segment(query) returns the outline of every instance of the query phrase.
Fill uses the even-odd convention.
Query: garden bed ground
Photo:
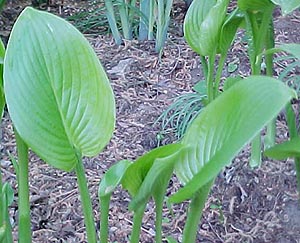
[[[165,134],[162,140],[156,140],[160,129],[159,124],[153,124],[164,109],[172,102],[172,98],[185,92],[191,92],[191,88],[201,77],[199,60],[186,44],[181,31],[184,9],[183,1],[175,1],[171,34],[160,60],[154,50],[154,42],[125,41],[124,45],[116,46],[111,37],[102,35],[86,35],[94,48],[108,74],[115,94],[117,107],[117,120],[115,133],[111,141],[104,151],[97,157],[85,159],[85,165],[98,226],[99,226],[99,211],[97,193],[99,182],[107,169],[117,161],[124,159],[134,159],[160,144],[166,144],[175,140],[173,133]],[[247,146],[232,164],[223,171],[217,179],[207,202],[196,242],[276,242],[285,243],[300,242],[300,210],[297,203],[296,180],[293,161],[275,161],[266,159],[261,168],[253,170],[248,167],[249,148]],[[30,182],[33,242],[85,242],[85,235],[82,213],[74,174],[59,171],[50,167],[31,154],[30,173]],[[110,242],[128,243],[132,225],[132,214],[126,209],[130,198],[120,187],[113,195],[110,213]],[[4,175],[4,179],[11,182],[16,187],[14,171],[8,154],[16,154],[13,131],[9,117],[5,114],[2,125],[3,137],[1,143],[1,171]],[[300,14],[297,10],[293,15],[283,17],[276,13],[276,41],[281,42],[300,42]],[[187,204],[173,206],[171,211],[166,208],[164,215],[164,236],[170,235],[180,241],[185,219],[185,211]],[[7,39],[13,22],[18,13],[29,2],[16,0],[7,5],[0,17],[0,37]],[[228,63],[237,60],[238,67],[235,73],[248,74],[250,68],[242,64],[247,62],[242,39],[238,37],[229,56]],[[154,242],[154,204],[150,203],[145,214],[142,231],[141,242]],[[64,17],[86,5],[86,1],[66,1],[62,10]],[[287,138],[287,129],[283,118],[277,120],[278,134],[278,142]],[[181,186],[174,176],[171,182],[167,194],[173,193]],[[15,221],[19,210],[15,202],[10,210]],[[54,6],[50,10],[58,15],[58,7]],[[224,75],[229,76],[228,72],[224,69]]]

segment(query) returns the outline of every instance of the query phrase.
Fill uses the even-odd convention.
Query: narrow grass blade
[[[120,45],[122,43],[122,39],[118,30],[116,19],[114,11],[114,7],[112,1],[110,0],[105,0],[106,12],[106,14],[112,34],[117,45]]]
[[[149,8],[150,4],[150,1],[154,1],[152,0],[141,0],[140,3],[140,11],[141,13],[144,17],[140,16],[139,33],[139,40],[146,40],[148,36],[149,29],[148,28],[148,24],[147,24],[151,15],[153,14]],[[145,18],[146,18],[147,21],[145,21]]]

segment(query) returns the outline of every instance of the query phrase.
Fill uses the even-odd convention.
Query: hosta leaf
[[[289,141],[287,141],[281,144],[276,145],[273,147],[269,149],[264,152],[266,156],[276,159],[280,160],[289,158],[300,157],[300,138],[298,137],[294,138],[293,138]]]
[[[14,192],[11,185],[9,183],[5,183],[3,186],[2,190],[4,191],[1,193],[5,194],[6,198],[6,202],[7,206],[11,206],[12,202],[13,204],[14,196]]]
[[[131,161],[125,160],[123,160],[110,167],[108,171],[106,172],[101,181],[99,187],[99,196],[102,197],[107,196],[107,195],[112,193],[119,184],[121,181],[123,177],[126,172],[127,168],[131,165]]]
[[[189,128],[182,142],[187,148],[185,152],[181,152],[181,157],[175,167],[176,174],[186,186],[169,199],[173,202],[179,202],[190,197],[203,186],[214,179],[222,168],[230,163],[240,150],[269,122],[273,119],[288,102],[292,98],[296,97],[295,92],[277,80],[269,77],[255,76],[251,76],[237,83],[217,98],[205,108],[193,122]]]
[[[140,205],[144,205],[146,201],[151,195],[155,198],[159,194],[161,193],[161,188],[164,192],[164,187],[169,181],[173,171],[174,165],[178,160],[178,156],[183,147],[181,144],[174,144],[162,147],[168,152],[163,158],[158,154],[157,158],[154,160],[153,164],[148,172],[139,189],[137,193],[134,197],[129,206],[134,209],[138,209]]]
[[[5,104],[4,92],[3,87],[3,63],[0,63],[0,117],[2,118],[3,113]],[[4,59],[5,52],[5,48],[3,43],[1,39],[0,40],[0,59]]]
[[[228,50],[230,46],[233,41],[238,28],[242,22],[244,18],[244,14],[245,13],[241,12],[238,8],[229,14],[225,20],[225,21],[222,26],[220,33],[219,48],[219,52],[223,53],[227,53]]]
[[[4,62],[4,86],[9,112],[17,131],[27,144],[43,159],[50,164],[60,169],[71,170],[76,164],[78,155],[93,156],[100,152],[109,140],[114,129],[115,109],[113,94],[107,77],[95,53],[83,35],[71,25],[59,17],[27,7],[21,14],[14,25],[8,44]]]
[[[232,87],[232,86],[236,84],[242,80],[244,79],[240,76],[235,76],[233,77],[228,77],[224,82],[223,90],[225,91]]]
[[[283,44],[278,47],[280,49],[283,51],[284,51],[291,54],[292,55],[296,58],[300,60],[300,44],[292,43],[288,44]]]
[[[200,31],[201,37],[199,40],[201,47],[203,53],[201,54],[204,56],[212,55],[213,54],[215,50],[217,50],[220,32],[222,26],[226,16],[227,8],[227,7],[229,0],[218,0],[216,4],[213,6],[205,17],[201,25],[201,27]]]
[[[158,160],[162,161],[170,159],[169,158],[169,157],[176,153],[183,146],[179,144],[169,144],[171,145],[166,145],[152,150],[141,157],[128,168],[122,180],[122,184],[123,188],[127,189],[131,195],[132,196],[134,197],[138,192],[139,191],[141,186],[147,175],[154,163]]]
[[[272,5],[272,2],[269,0],[238,0],[238,6],[241,10],[250,11],[263,11],[271,5]]]
[[[203,22],[206,16],[211,9],[217,2],[216,0],[196,0],[198,1],[193,1],[187,12],[184,22],[184,35],[187,42],[194,51],[200,55],[204,55],[205,49],[204,51],[203,41],[201,41],[203,37],[203,35],[201,31]]]
[[[291,13],[291,12],[300,7],[300,0],[270,0],[275,4],[280,5],[281,8],[284,15]]]

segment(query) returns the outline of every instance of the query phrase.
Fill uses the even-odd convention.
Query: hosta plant
[[[270,30],[263,34],[256,32],[270,26],[270,14],[275,5],[268,1],[238,1],[240,8],[227,15],[228,1],[220,0],[216,1],[199,0],[192,2],[185,24],[185,35],[190,45],[200,56],[206,71],[207,93],[206,106],[190,125],[181,141],[152,150],[133,162],[125,160],[113,165],[104,176],[99,187],[99,196],[101,208],[101,222],[100,237],[101,243],[108,242],[108,215],[110,198],[115,188],[120,184],[127,190],[132,198],[128,208],[134,212],[132,235],[130,239],[131,243],[139,242],[139,238],[143,215],[149,199],[153,198],[156,206],[156,231],[155,242],[162,242],[164,238],[162,227],[162,215],[166,189],[171,177],[175,174],[182,184],[182,188],[167,199],[172,203],[180,203],[189,198],[190,202],[182,241],[186,243],[195,242],[199,223],[207,196],[216,177],[222,168],[230,163],[242,148],[257,136],[296,95],[294,91],[275,78],[256,75],[263,56],[267,59],[276,51],[270,43],[263,41],[272,35]],[[84,172],[82,156],[93,156],[99,153],[110,139],[114,128],[115,118],[115,109],[113,93],[106,75],[96,55],[84,37],[69,23],[51,14],[38,11],[27,7],[18,18],[13,28],[5,53],[3,47],[0,57],[4,72],[4,92],[1,97],[1,107],[3,108],[5,94],[8,111],[13,123],[16,137],[18,156],[17,172],[18,188],[19,242],[31,243],[30,210],[28,176],[28,154],[29,148],[50,165],[65,171],[75,171],[82,203],[88,242],[93,243],[98,241],[90,197]],[[219,90],[221,70],[224,65],[227,52],[239,26],[246,26],[247,31],[255,37],[248,40],[250,60],[254,75],[225,82],[227,88],[222,94]],[[0,214],[0,237],[8,242],[12,242],[7,210],[8,206],[11,201],[11,193],[0,184]],[[218,53],[220,56],[218,69],[213,72]],[[290,51],[290,47],[282,46],[281,50]],[[297,45],[292,52],[299,50]]]
[[[75,171],[77,177],[79,190],[81,197],[87,232],[88,241],[92,243],[97,242],[97,237],[91,202],[85,177],[82,156],[93,156],[98,154],[110,139],[114,128],[115,118],[115,107],[113,93],[107,77],[94,51],[82,34],[64,20],[46,12],[41,12],[27,6],[18,18],[11,33],[4,59],[4,90],[9,113],[15,130],[18,154],[18,167],[19,173],[18,177],[19,231],[19,242],[31,242],[31,236],[28,176],[28,152],[29,148],[42,158],[48,164],[65,171]]]

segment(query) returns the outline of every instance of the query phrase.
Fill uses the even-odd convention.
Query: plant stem
[[[210,103],[214,98],[214,84],[213,79],[214,71],[215,53],[213,53],[210,57],[209,55],[208,64],[208,68],[207,83],[207,87],[208,103]]]
[[[289,131],[289,135],[291,139],[295,138],[298,136],[296,120],[296,117],[291,103],[288,103],[286,107],[286,115],[287,123]],[[296,173],[297,183],[297,187],[298,195],[299,207],[300,205],[300,159],[299,157],[295,157],[294,160]]]
[[[81,198],[82,205],[84,217],[85,227],[86,225],[87,238],[89,243],[95,243],[97,242],[97,238],[95,224],[93,210],[90,195],[88,189],[87,180],[85,174],[84,168],[81,156],[78,153],[77,157],[78,161],[76,166],[75,169],[76,174],[78,183],[79,191]]]
[[[297,129],[296,121],[296,117],[291,103],[288,103],[286,106],[286,116],[287,122],[289,133],[290,138],[294,138],[298,136]]]
[[[207,79],[208,73],[208,66],[207,62],[205,58],[205,56],[200,56],[200,58],[202,69],[205,79]]]
[[[3,212],[4,223],[1,225],[0,226],[4,227],[4,240],[0,242],[7,243],[13,243],[12,228],[11,226],[9,213],[8,208],[9,207],[8,202],[7,194],[3,193],[2,203],[4,211]],[[4,184],[3,190],[4,189],[5,191],[4,187],[8,185],[9,184]]]
[[[162,241],[162,219],[163,207],[163,203],[164,197],[162,197],[158,200],[156,200],[156,207],[155,212],[156,210],[155,228],[156,229],[155,240],[156,243],[161,243]]]
[[[297,183],[298,199],[299,207],[300,205],[300,158],[298,157],[294,159],[296,173]]]
[[[210,191],[210,189],[214,181],[215,180],[213,180],[201,188],[194,196],[190,204],[189,211],[188,213],[186,222],[183,233],[183,238],[182,243],[187,243],[196,242],[196,238],[198,229],[199,222],[202,215],[202,212],[204,208],[207,197]]]
[[[103,243],[107,243],[108,241],[108,222],[109,210],[109,206],[111,194],[109,194],[104,197],[99,197],[100,199],[101,219],[100,222],[101,222],[100,229],[100,242]]]
[[[261,135],[259,134],[252,140],[251,155],[250,159],[249,164],[251,168],[259,167],[261,164],[261,159],[262,161],[261,154]]]
[[[214,97],[216,98],[218,96],[219,86],[222,74],[222,71],[226,60],[226,56],[228,55],[224,54],[221,54],[220,59],[219,61],[217,70],[215,78],[214,91]]]
[[[31,233],[30,212],[29,193],[28,170],[28,147],[19,135],[17,131],[15,130],[16,141],[18,154],[19,165],[18,188],[18,196],[19,218],[19,243],[30,243],[32,239],[31,238]]]
[[[276,130],[276,118],[274,118],[267,126],[267,132],[265,138],[265,148],[270,148],[270,147],[274,146],[275,142]],[[271,18],[266,37],[266,49],[268,50],[274,48],[275,45],[274,40],[274,27],[272,18]],[[269,53],[265,55],[266,69],[266,75],[272,77],[273,75],[273,54],[271,53]]]
[[[266,46],[266,38],[268,31],[269,33],[270,22],[272,18],[272,14],[274,7],[272,4],[268,9],[264,12],[261,24],[259,28],[258,27],[256,15],[250,15],[250,21],[252,26],[253,36],[252,36],[254,43],[254,55],[255,59],[251,61],[252,74],[255,75],[259,75],[261,72],[261,64],[262,60],[257,60],[257,59],[265,46]],[[250,162],[249,163],[252,168],[256,167],[261,165],[261,137],[259,133],[252,141],[251,154]]]
[[[142,223],[142,221],[146,205],[146,204],[142,206],[139,209],[134,212],[133,227],[131,235],[130,243],[139,243],[139,239]]]
[[[156,231],[155,240],[156,243],[161,243],[162,241],[162,227],[163,209],[163,205],[165,196],[165,192],[168,186],[173,170],[173,164],[172,166],[165,170],[165,172],[163,178],[160,178],[159,186],[155,187],[153,191],[153,197],[155,201],[156,210],[155,208],[156,213],[155,226]]]

